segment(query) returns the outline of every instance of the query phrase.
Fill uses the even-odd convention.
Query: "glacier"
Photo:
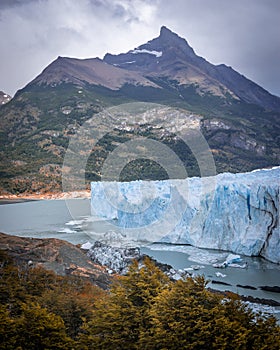
[[[196,247],[223,250],[249,256],[260,256],[274,263],[280,263],[279,201],[279,190],[280,168],[264,169],[239,174],[223,173],[215,176],[199,178],[197,177],[178,180],[115,182],[91,182],[91,214],[109,222],[125,236],[140,242],[162,242],[176,244],[188,244]]]

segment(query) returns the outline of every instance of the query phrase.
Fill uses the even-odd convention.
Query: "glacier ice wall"
[[[92,213],[107,220],[127,234],[137,236],[137,239],[151,242],[158,241],[173,243],[190,244],[197,247],[225,250],[250,256],[261,256],[275,263],[280,263],[279,201],[279,190],[280,166],[272,169],[235,174],[225,173],[206,178],[190,178],[183,180],[116,182],[91,182],[91,201]]]

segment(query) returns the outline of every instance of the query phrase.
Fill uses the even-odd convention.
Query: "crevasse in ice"
[[[150,242],[159,241],[163,242],[189,244],[197,247],[218,249],[251,256],[261,256],[275,263],[280,263],[279,203],[279,190],[280,166],[272,169],[235,174],[225,173],[213,177],[197,178],[190,178],[181,180],[147,181],[117,182],[91,182],[91,205],[93,214],[112,222],[123,230],[134,230],[140,238]]]

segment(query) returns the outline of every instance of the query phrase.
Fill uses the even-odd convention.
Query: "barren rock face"
[[[7,103],[11,100],[11,96],[10,96],[2,91],[0,91],[0,106],[5,104]]]
[[[25,266],[40,266],[48,270],[52,270],[59,275],[73,275],[87,278],[94,284],[104,289],[107,289],[111,279],[104,268],[101,266],[92,262],[81,249],[65,241],[49,238],[51,239],[44,239],[26,238],[8,235],[0,233],[0,249],[5,251],[19,264]]]

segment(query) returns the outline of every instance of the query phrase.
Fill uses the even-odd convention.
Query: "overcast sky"
[[[82,58],[103,57],[106,52],[115,53],[125,52],[138,46],[159,35],[160,28],[163,24],[186,39],[198,55],[202,56],[212,63],[216,64],[225,63],[271,92],[280,96],[280,0],[274,0],[0,0],[0,89],[12,95],[19,89],[23,87],[42,71],[48,64],[59,56],[64,56]]]

